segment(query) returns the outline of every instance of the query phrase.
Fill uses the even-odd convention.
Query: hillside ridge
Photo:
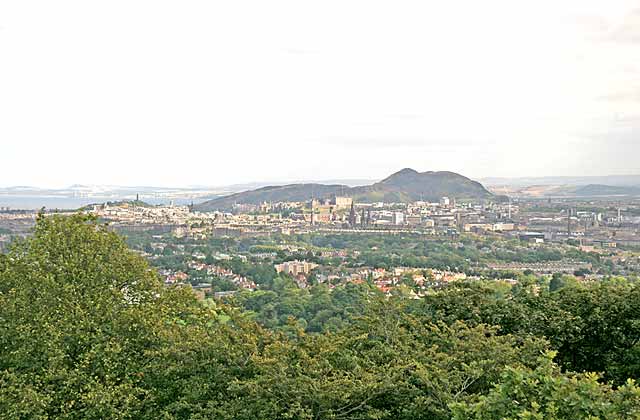
[[[301,183],[276,186],[268,186],[252,190],[237,193],[207,201],[196,206],[195,209],[201,211],[226,210],[237,204],[259,204],[263,202],[294,201],[305,201],[311,198],[330,198],[337,195],[353,197],[355,201],[366,203],[383,201],[388,202],[436,201],[445,196],[457,199],[488,199],[497,198],[481,184],[457,173],[446,171],[433,171],[419,172],[410,168],[404,168],[377,182],[370,185],[354,187],[338,184]]]

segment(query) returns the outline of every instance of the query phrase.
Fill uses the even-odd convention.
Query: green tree
[[[618,389],[613,389],[608,385],[601,384],[597,374],[562,375],[557,367],[552,363],[553,354],[549,353],[539,358],[539,364],[534,368],[510,367],[505,370],[498,385],[487,395],[481,396],[477,402],[465,402],[451,404],[454,420],[498,420],[509,419],[546,420],[589,420],[598,419],[617,420],[636,419],[640,418],[640,388],[631,380]]]
[[[206,308],[196,304],[193,294],[181,288],[164,289],[157,277],[142,258],[128,250],[120,238],[90,217],[77,215],[68,217],[49,217],[39,216],[33,237],[14,246],[0,267],[0,414],[4,418],[133,418],[138,413],[150,391],[143,378],[144,367],[150,362],[148,352],[175,342],[189,335],[188,328],[182,325],[200,317],[213,316]]]

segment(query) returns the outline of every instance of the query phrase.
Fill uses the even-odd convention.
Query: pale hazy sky
[[[75,183],[138,185],[219,185],[239,182],[339,178],[379,178],[406,166],[421,170],[454,170],[472,177],[497,176],[639,174],[640,166],[640,0],[464,1],[303,1],[211,1],[53,1],[7,0],[0,2],[0,185],[64,186]]]

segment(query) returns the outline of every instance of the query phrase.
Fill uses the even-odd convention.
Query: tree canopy
[[[417,300],[384,296],[365,287],[301,290],[286,282],[241,297],[230,305],[197,300],[188,287],[165,287],[144,259],[128,249],[121,238],[89,216],[39,217],[33,235],[0,256],[0,418],[7,419],[430,419],[640,419],[640,392],[633,379],[637,378],[638,292],[635,285],[624,283],[581,288],[570,286],[538,293],[534,283],[507,292],[489,285],[459,285]]]

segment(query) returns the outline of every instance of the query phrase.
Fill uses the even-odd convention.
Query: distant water
[[[19,195],[6,195],[0,194],[0,207],[4,208],[7,207],[14,210],[21,209],[32,210],[44,207],[48,209],[65,209],[63,210],[76,209],[94,203],[101,203],[109,201],[117,201],[132,198],[128,197],[77,197],[55,196]],[[187,205],[191,203],[192,199],[180,198],[173,199],[146,197],[141,197],[140,199],[152,205],[168,205],[172,200],[175,205]],[[197,201],[193,199],[194,205],[206,200]]]

